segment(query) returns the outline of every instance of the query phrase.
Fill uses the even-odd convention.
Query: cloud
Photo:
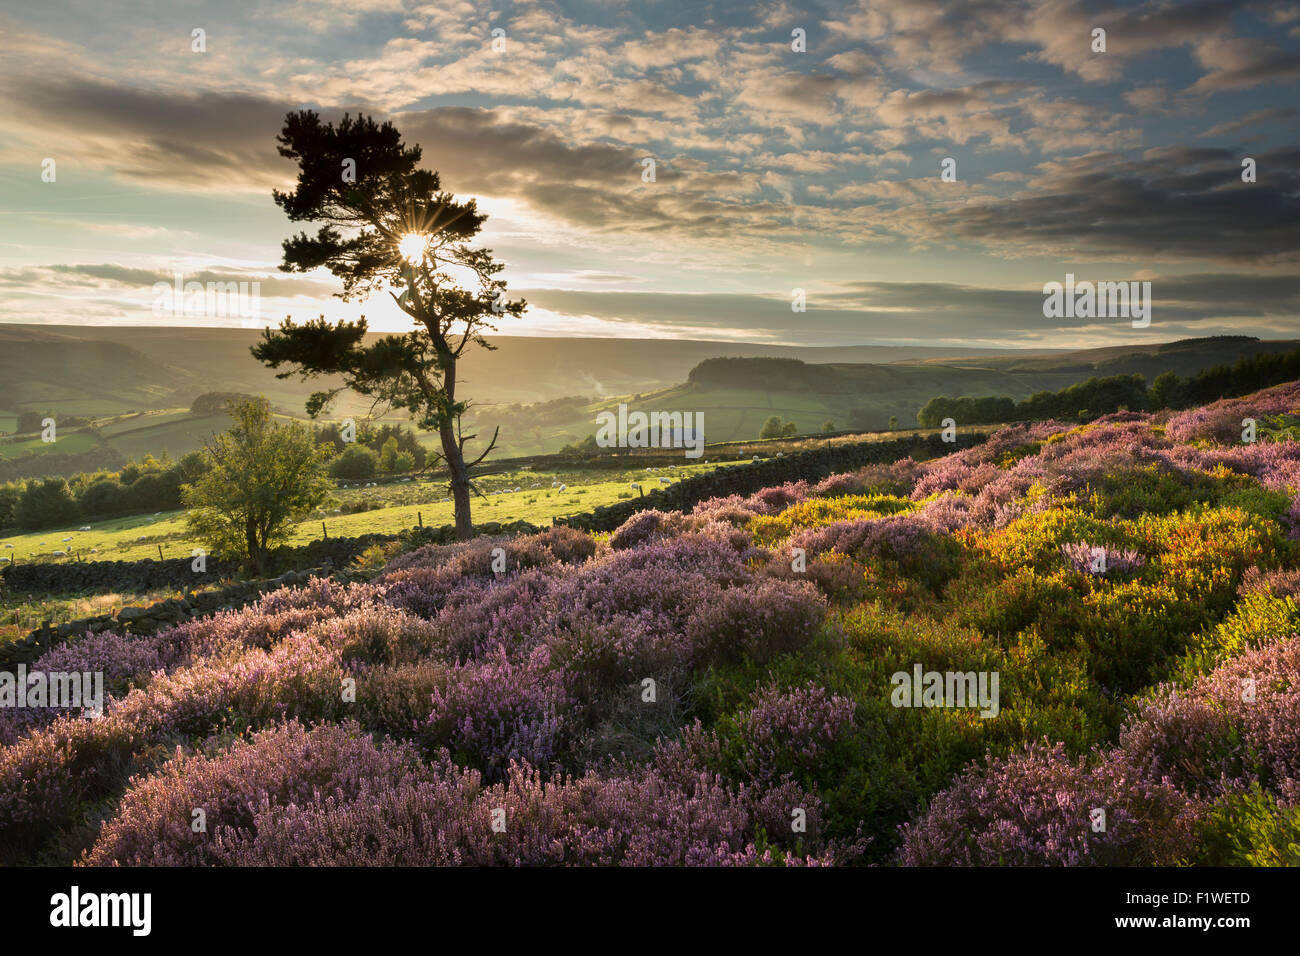
[[[643,39],[625,42],[616,52],[633,67],[640,70],[665,67],[686,61],[714,56],[722,45],[722,39],[714,32],[692,27],[684,29],[674,27],[657,34],[647,33]]]
[[[808,289],[808,312],[799,314],[796,333],[792,331],[790,299],[785,295],[693,294],[535,289],[523,290],[530,303],[554,313],[600,319],[609,326],[625,325],[641,334],[715,336],[723,332],[755,341],[829,345],[880,343],[1070,347],[1121,343],[1132,340],[1128,320],[1044,319],[1042,287],[1023,289],[991,288],[944,282],[857,281],[832,289]],[[1300,313],[1300,278],[1237,273],[1151,275],[1153,304],[1152,341],[1209,334],[1228,325],[1239,333],[1275,337],[1294,334]],[[1080,271],[1078,279],[1119,281],[1133,276]],[[1048,276],[1044,281],[1062,281],[1064,276]]]
[[[60,286],[80,284],[102,288],[115,286],[130,290],[150,289],[155,283],[175,284],[176,270],[139,268],[110,263],[56,264],[10,271],[0,269],[0,275],[14,275],[23,285],[36,286],[43,280],[48,281],[51,275],[60,277]],[[258,282],[260,295],[281,298],[306,297],[315,299],[329,296],[338,289],[335,284],[321,280],[283,276],[263,270],[238,269],[220,270],[205,269],[180,272],[181,282],[222,283]]]
[[[1240,90],[1297,78],[1294,3],[1152,0],[1100,7],[1089,0],[869,0],[821,9],[785,2],[713,3],[677,16],[651,4],[618,7],[539,0],[489,10],[465,0],[267,0],[267,25],[225,20],[204,57],[192,57],[169,23],[123,13],[120,31],[104,34],[111,14],[95,9],[75,20],[51,7],[48,34],[10,29],[0,87],[11,108],[0,119],[0,161],[30,172],[33,156],[59,159],[59,190],[18,190],[19,240],[4,247],[24,262],[97,257],[164,274],[171,258],[222,276],[226,262],[259,263],[291,227],[270,203],[269,191],[289,184],[294,167],[275,153],[275,137],[287,112],[309,105],[331,120],[350,108],[392,119],[454,192],[480,197],[513,276],[595,289],[625,284],[740,289],[795,270],[824,283],[896,262],[904,279],[934,273],[938,254],[954,259],[951,274],[993,273],[989,281],[1023,280],[1030,262],[1131,264],[1161,274],[1174,265],[1271,273],[1296,267],[1300,168],[1285,89]],[[69,162],[77,177],[129,180],[132,206],[88,203],[64,184]],[[34,267],[40,281],[115,296],[113,275]],[[145,215],[191,198],[203,194],[194,214],[170,230]],[[913,312],[874,303],[856,317],[883,336],[882,314],[905,323]],[[1259,183],[1239,182],[1243,130],[1260,167]],[[813,316],[810,335],[847,334],[839,311]],[[808,52],[792,52],[788,35],[795,25],[808,29]],[[957,158],[959,182],[939,182],[939,160]],[[1108,30],[1105,55],[1088,49],[1094,26]],[[506,51],[492,50],[490,29],[506,29]],[[641,181],[645,157],[656,160],[657,182]],[[283,287],[284,296],[332,292]],[[187,252],[168,258],[180,235]]]
[[[55,158],[71,157],[95,165],[106,165],[125,178],[161,185],[217,188],[227,191],[264,191],[281,184],[290,167],[275,154],[274,139],[285,114],[293,105],[242,94],[170,93],[132,88],[88,78],[66,77],[8,84],[3,92],[16,118],[29,134],[38,130]]]
[[[1216,124],[1200,134],[1201,138],[1219,137],[1234,133],[1250,126],[1266,122],[1292,120],[1300,114],[1297,110],[1290,108],[1271,108],[1258,110],[1236,119]]]
[[[1125,102],[1139,111],[1154,111],[1164,107],[1168,100],[1168,93],[1164,88],[1157,86],[1138,87],[1123,94]]]
[[[949,240],[978,241],[1011,255],[1050,254],[1101,259],[1135,259],[1145,265],[1161,262],[1201,260],[1287,267],[1300,262],[1300,148],[1264,151],[1256,159],[1271,173],[1254,184],[1240,181],[1240,157],[1225,150],[1166,147],[1148,150],[1139,160],[1108,152],[1042,163],[1026,188],[1005,199],[967,203],[940,211],[925,207],[912,210],[914,237],[930,242]]]
[[[503,120],[491,110],[447,106],[395,116],[407,141],[423,143],[428,160],[457,191],[524,199],[540,209],[567,221],[603,229],[674,227],[685,231],[720,232],[732,201],[718,197],[757,192],[762,173],[714,172],[690,157],[657,157],[656,184],[641,181],[643,150],[606,143],[577,143],[545,127]],[[291,104],[238,95],[220,96],[135,90],[90,80],[66,79],[27,87],[19,108],[21,116],[69,136],[69,149],[85,161],[111,166],[118,175],[156,185],[226,192],[234,190],[265,193],[289,183],[293,167],[275,153],[275,137]]]
[[[1300,77],[1300,54],[1282,51],[1277,47],[1254,38],[1234,38],[1212,37],[1203,40],[1196,45],[1196,58],[1209,71],[1192,85],[1191,92],[1215,92],[1248,88],[1267,83],[1293,81]]]

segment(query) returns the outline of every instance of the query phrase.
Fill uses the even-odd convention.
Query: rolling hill
[[[699,341],[496,336],[495,350],[468,352],[461,369],[462,393],[474,401],[469,421],[478,429],[501,427],[498,455],[550,453],[596,432],[596,415],[625,401],[632,409],[702,413],[710,442],[753,438],[772,414],[795,423],[800,432],[817,432],[828,419],[838,428],[882,429],[894,418],[902,429],[915,426],[917,411],[932,397],[1002,395],[1021,400],[1039,391],[1059,389],[1095,375],[1142,373],[1149,382],[1165,370],[1184,375],[1246,355],[1293,350],[1300,342],[1235,336],[1062,352],[1009,352],[880,346],[802,347]],[[7,385],[0,393],[0,430],[12,430],[19,411],[36,411],[93,418],[95,428],[61,431],[57,446],[21,435],[0,444],[0,479],[69,473],[151,454],[183,455],[226,426],[224,416],[192,416],[187,408],[202,392],[227,391],[267,395],[281,415],[302,417],[306,396],[329,382],[281,380],[248,355],[260,333],[245,329],[0,325],[0,371]],[[723,357],[796,360],[775,376],[772,363],[741,363],[733,378],[692,374],[702,363]],[[345,394],[331,411],[330,418],[364,417],[369,403]],[[30,457],[53,452],[62,456],[39,462]]]

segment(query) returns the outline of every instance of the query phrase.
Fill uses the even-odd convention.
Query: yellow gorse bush
[[[750,528],[758,542],[768,544],[781,540],[798,530],[820,527],[844,520],[867,519],[902,513],[913,509],[914,503],[907,499],[889,495],[853,495],[834,498],[814,498],[792,505],[776,516],[761,516],[751,520]]]

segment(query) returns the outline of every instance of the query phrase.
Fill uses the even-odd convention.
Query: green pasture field
[[[69,432],[56,432],[56,441],[51,443],[43,442],[38,433],[15,441],[0,442],[0,458],[11,459],[33,452],[39,453],[56,452],[75,454],[90,450],[95,447],[97,443],[94,436],[83,430]]]
[[[221,413],[216,415],[197,417],[188,414],[120,433],[111,437],[110,444],[125,457],[132,460],[140,460],[148,453],[160,458],[165,452],[174,460],[201,448],[217,434],[227,431],[232,423],[228,415]]]
[[[143,429],[161,426],[165,424],[187,419],[192,417],[188,409],[163,409],[143,412],[119,417],[98,426],[101,436],[111,439],[116,436]]]

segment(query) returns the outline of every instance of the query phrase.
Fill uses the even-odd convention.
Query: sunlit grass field
[[[115,614],[124,607],[146,605],[182,596],[183,590],[176,588],[156,588],[139,591],[123,590],[105,593],[72,593],[35,596],[24,594],[0,594],[0,642],[21,638],[32,630],[48,623],[55,625],[104,614]],[[198,586],[184,590],[202,591],[218,585]]]
[[[478,483],[486,496],[474,499],[473,512],[475,523],[525,521],[538,525],[549,525],[553,518],[571,516],[639,495],[630,483],[641,483],[645,492],[664,487],[661,476],[673,481],[721,466],[717,461],[662,467],[652,474],[645,467],[623,471],[570,469],[539,472],[526,470],[486,476]],[[152,515],[137,515],[69,527],[0,536],[0,557],[9,556],[18,561],[133,560],[158,557],[160,545],[163,558],[186,558],[203,543],[189,535],[183,509]],[[353,487],[339,488],[323,510],[297,524],[287,544],[301,546],[324,537],[353,537],[371,533],[393,534],[422,523],[431,527],[454,523],[453,506],[443,481],[425,479],[361,487],[365,482],[348,482]],[[361,502],[371,503],[371,509],[349,514],[343,512]],[[68,557],[54,558],[53,551],[68,551]],[[88,524],[91,531],[77,530]],[[566,488],[551,487],[557,482]]]

